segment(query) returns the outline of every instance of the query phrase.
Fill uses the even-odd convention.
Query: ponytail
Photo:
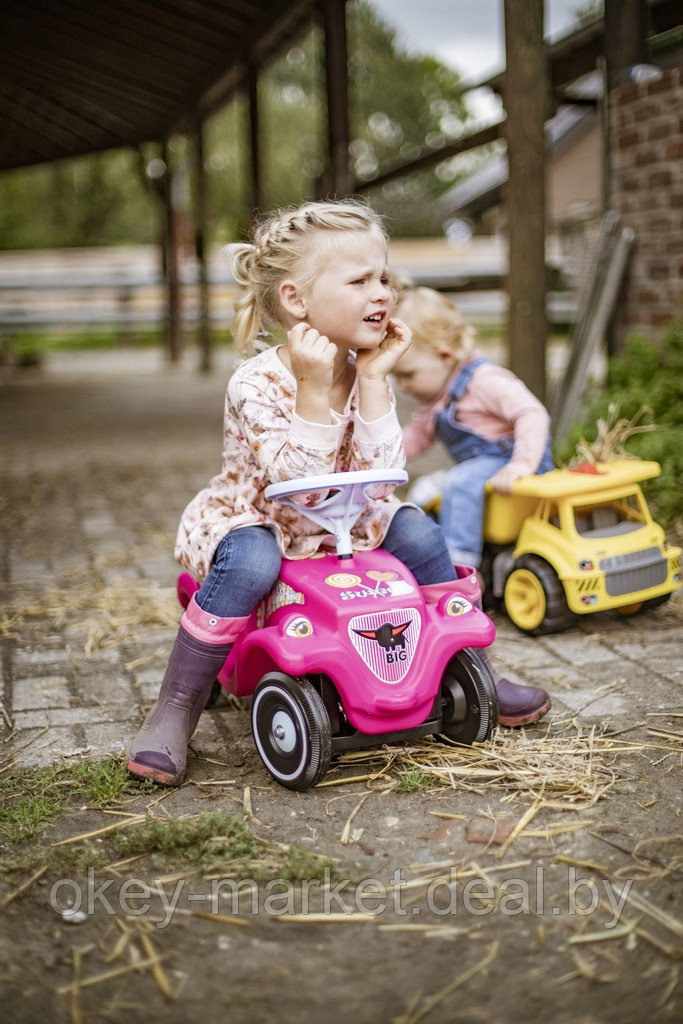
[[[263,315],[259,305],[255,285],[256,246],[249,243],[235,243],[226,247],[229,270],[241,290],[234,304],[234,314],[231,325],[231,331],[236,348],[244,354],[254,354],[253,341],[263,328]]]

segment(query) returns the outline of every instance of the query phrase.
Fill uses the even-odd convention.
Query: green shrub
[[[622,353],[609,361],[606,386],[590,402],[581,422],[575,425],[568,439],[557,451],[558,464],[567,463],[575,452],[577,442],[584,436],[589,442],[596,437],[598,419],[607,418],[610,405],[618,405],[620,418],[631,419],[645,406],[649,411],[642,422],[654,422],[657,429],[631,437],[625,446],[630,455],[659,462],[662,471],[660,476],[644,484],[643,488],[655,519],[664,527],[680,536],[683,531],[683,417],[682,413],[683,349],[683,322],[672,325],[660,343],[655,343],[640,335],[631,336]]]

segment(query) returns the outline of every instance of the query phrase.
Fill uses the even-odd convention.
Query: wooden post
[[[629,72],[631,66],[646,62],[649,15],[647,0],[605,0],[604,31],[607,87],[608,92],[630,81]]]
[[[208,219],[207,186],[204,153],[204,124],[200,122],[196,126],[194,151],[195,159],[195,252],[198,270],[198,285],[199,315],[198,324],[199,368],[201,372],[209,372],[211,368],[211,343],[209,309],[210,301],[206,245],[206,235]]]
[[[544,403],[546,380],[545,355],[547,328],[545,305],[546,284],[545,267],[545,153],[544,120],[547,98],[547,80],[543,23],[543,0],[504,0],[506,52],[504,100],[507,117],[505,131],[509,167],[506,204],[509,238],[508,294],[509,298],[508,328],[509,366]]]
[[[349,194],[352,184],[349,168],[349,120],[348,97],[348,72],[345,0],[320,0],[320,10],[325,39],[325,59],[327,110],[328,164],[323,181],[324,191],[329,195],[342,197]]]
[[[262,210],[263,202],[262,170],[260,140],[258,88],[258,67],[251,62],[248,69],[248,93],[251,185],[252,193],[252,219]]]
[[[603,105],[605,122],[604,128],[606,149],[605,154],[605,209],[610,209],[612,194],[612,149],[610,107],[610,92],[629,82],[629,70],[632,65],[645,62],[646,56],[649,12],[645,0],[605,0],[604,29],[604,56],[602,60],[604,91]]]
[[[604,165],[605,180],[604,185],[605,210],[613,209],[613,127],[611,113],[611,99],[613,91],[630,81],[629,73],[631,66],[647,61],[647,43],[649,24],[649,13],[647,0],[605,0],[603,77],[604,89],[603,105],[605,150]],[[616,355],[620,345],[613,316],[605,328],[605,339],[608,358]],[[628,286],[622,281],[622,289]]]
[[[165,271],[167,290],[167,349],[169,360],[173,363],[178,361],[182,350],[182,326],[181,289],[179,259],[179,245],[178,214],[175,195],[176,187],[174,170],[168,140],[164,140],[163,159],[166,166],[166,173],[164,179],[165,232]]]

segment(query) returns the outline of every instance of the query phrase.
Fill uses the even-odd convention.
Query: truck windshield
[[[597,538],[615,536],[635,531],[643,527],[648,522],[641,496],[637,491],[609,501],[597,504],[574,506],[574,519],[576,531],[582,536]]]

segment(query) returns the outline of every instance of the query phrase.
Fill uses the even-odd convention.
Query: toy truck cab
[[[658,463],[626,459],[575,470],[558,470],[517,480],[510,495],[499,494],[488,485],[484,525],[484,556],[481,567],[492,596],[503,601],[508,616],[519,629],[533,635],[555,632],[570,626],[577,615],[612,609],[627,615],[665,603],[680,584],[680,549],[668,544],[663,530],[652,518],[639,483],[660,474]]]

